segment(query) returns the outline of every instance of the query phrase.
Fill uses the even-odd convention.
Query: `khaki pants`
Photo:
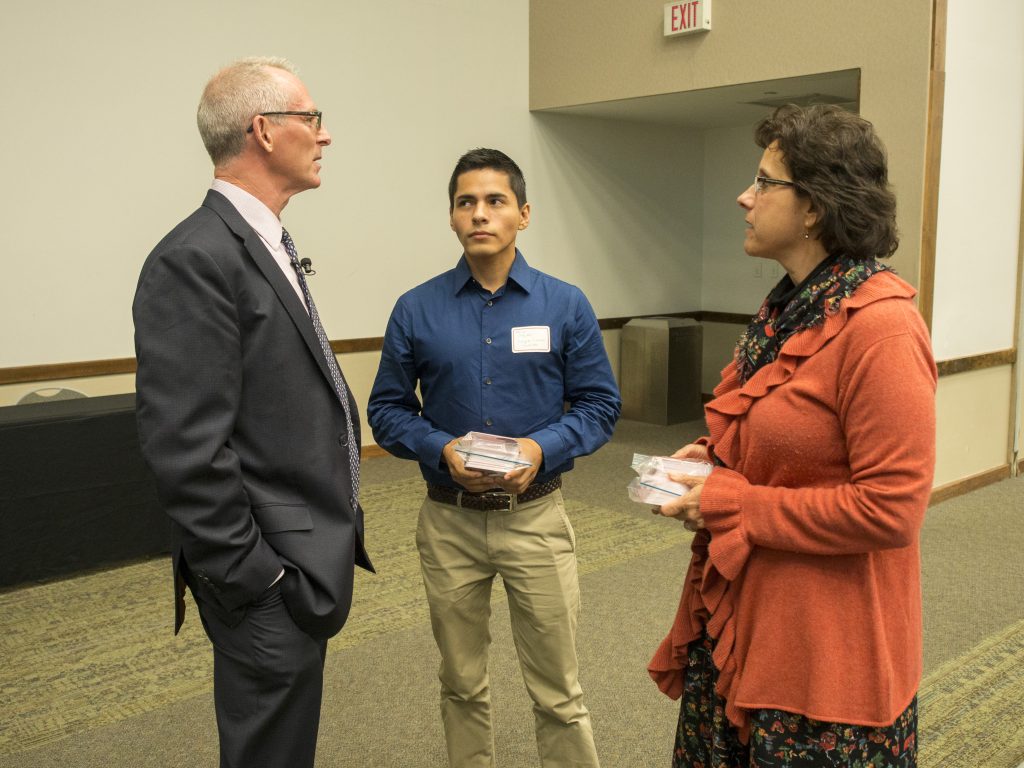
[[[451,768],[491,767],[495,765],[488,672],[487,668],[491,588],[495,574],[501,574],[507,592],[512,632],[524,680],[533,705],[540,764],[546,768],[596,768],[599,764],[594,744],[590,715],[582,701],[575,641],[580,604],[575,553],[575,536],[565,512],[560,490],[540,499],[517,506],[511,511],[483,512],[425,500],[420,512],[416,537],[435,639],[440,651],[441,710]]]

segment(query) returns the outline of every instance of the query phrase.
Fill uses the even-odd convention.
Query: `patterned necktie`
[[[305,299],[314,330],[326,359],[336,393],[344,409],[347,433],[347,441],[353,497],[352,502],[353,510],[358,502],[360,474],[359,446],[355,445],[355,440],[347,387],[333,351],[322,325],[301,266],[294,243],[287,230],[282,229],[282,242],[289,256],[291,264],[295,270]]]

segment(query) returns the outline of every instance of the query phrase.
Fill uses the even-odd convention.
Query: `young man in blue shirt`
[[[516,236],[530,224],[523,173],[509,157],[494,149],[476,149],[459,159],[449,183],[450,223],[464,250],[456,267],[400,296],[387,327],[381,361],[367,411],[376,442],[397,457],[418,460],[428,487],[416,534],[434,635],[441,655],[442,716],[451,768],[495,766],[487,663],[491,588],[495,574],[501,574],[508,597],[513,636],[534,711],[538,748],[544,768],[598,766],[590,715],[582,701],[575,641],[580,602],[573,532],[560,495],[561,473],[572,469],[574,458],[595,451],[609,439],[622,406],[593,310],[579,289],[529,267],[516,246]],[[528,465],[499,477],[466,468],[455,448],[459,438],[471,431],[514,437]]]

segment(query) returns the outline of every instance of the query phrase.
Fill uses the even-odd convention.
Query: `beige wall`
[[[599,317],[621,317],[698,309],[700,305],[701,233],[703,156],[691,146],[700,146],[700,133],[686,135],[668,127],[564,115],[532,115],[530,170],[531,225],[521,240],[530,263],[583,288]],[[692,179],[694,183],[680,183],[680,179]]]
[[[737,196],[750,185],[762,153],[753,140],[752,125],[706,129],[702,134],[705,161],[702,180],[704,196],[703,243],[702,310],[754,314],[764,298],[781,276],[781,268],[775,261],[749,258],[743,250],[744,212],[736,202]]]
[[[288,25],[240,0],[183,0],[173,6],[138,0],[101,0],[86,4],[65,3],[56,16],[48,4],[16,3],[4,16],[5,43],[11,60],[34,62],[28,74],[12,67],[0,76],[8,103],[47,105],[75,130],[60,140],[41,137],[38,119],[11,121],[0,148],[5,183],[0,189],[0,211],[4,211],[5,252],[25,267],[26,280],[0,280],[0,368],[131,357],[133,351],[130,307],[141,261],[161,237],[200,203],[212,173],[196,130],[194,114],[203,83],[217,68],[236,57],[258,53],[284,54],[296,62],[335,139],[324,155],[323,187],[294,197],[282,218],[319,273],[311,285],[331,339],[380,337],[398,293],[452,266],[460,251],[448,224],[447,180],[457,156],[474,146],[499,146],[521,164],[527,177],[534,221],[519,241],[531,264],[582,287],[601,318],[698,308],[699,284],[679,290],[685,270],[700,268],[700,190],[676,184],[678,177],[699,173],[701,156],[684,153],[665,128],[531,116],[528,95],[528,0],[396,0],[388,4],[298,0],[289,13],[312,22]],[[633,265],[639,254],[652,268],[639,273]]]
[[[1018,326],[1016,311],[1024,134],[1024,4],[1019,0],[977,0],[973,2],[948,2],[945,95],[936,241],[933,339],[938,360],[1009,349],[1015,344]]]
[[[836,3],[794,0],[785,3],[715,2],[712,31],[679,39],[661,36],[661,3],[632,0],[595,0],[584,5],[566,0],[536,0],[531,3],[530,30],[531,71],[530,104],[535,111],[849,69],[861,71],[860,112],[875,124],[889,151],[890,175],[898,195],[901,247],[892,264],[913,285],[919,280],[932,1]],[[939,251],[954,255],[937,260],[935,307],[937,358],[975,354],[1022,343],[1021,318],[1006,313],[1021,282],[1019,267],[1021,116],[1023,67],[1019,38],[1023,13],[1017,0],[984,0],[980,3],[950,3],[945,67],[948,74],[945,113],[951,131],[943,139]],[[1017,458],[1008,447],[1024,439],[1019,413],[1024,404],[1016,368],[1005,366],[942,378],[938,387],[938,485],[1003,467]],[[752,311],[777,276],[753,273],[753,264],[736,256],[729,212],[736,184],[744,182],[749,125],[705,131],[703,141],[702,309],[737,312]],[[738,327],[710,323],[705,328],[704,391],[708,391],[716,376],[712,359],[725,359]],[[986,194],[985,174],[1009,156],[1012,170],[1006,193]],[[1003,133],[983,150],[999,158],[979,165],[978,124],[1003,126]],[[993,203],[1005,206],[998,232],[975,223],[991,220]],[[984,309],[995,290],[1001,299],[997,313]],[[989,287],[964,280],[965,269]],[[963,216],[968,202],[979,211]],[[964,318],[965,307],[978,305]]]
[[[971,3],[949,1],[945,45],[945,83],[935,271],[933,342],[938,360],[956,359],[1015,347],[1019,358],[1022,340],[1019,294],[1021,289],[1022,171],[1024,163],[1024,49],[1020,44],[1024,21],[1024,6],[1017,0],[981,0]],[[1013,472],[1020,458],[1022,383],[1019,363],[943,378],[939,391],[939,484],[1009,464]]]
[[[849,69],[861,69],[861,113],[874,123],[889,148],[891,177],[899,195],[902,247],[893,262],[902,275],[915,284],[919,273],[920,232],[932,0],[837,2],[823,3],[818,0],[788,0],[784,2],[715,2],[712,31],[680,38],[662,37],[662,3],[648,0],[532,0],[530,10],[530,107],[535,110],[706,88]]]
[[[303,255],[311,257],[318,272],[312,288],[331,338],[380,337],[398,292],[452,265],[459,247],[448,226],[447,180],[458,155],[475,146],[498,146],[529,168],[532,140],[526,68],[528,12],[527,0],[348,2],[297,0],[288,6],[286,24],[280,8],[241,0],[160,2],[152,0],[98,0],[86,3],[7,3],[3,12],[4,45],[9,60],[32,63],[0,73],[5,103],[44,110],[6,123],[0,149],[4,180],[0,193],[6,259],[23,266],[25,279],[0,279],[0,368],[126,357],[133,355],[130,307],[141,262],[161,237],[200,204],[213,173],[194,124],[202,84],[221,66],[240,56],[275,53],[294,60],[335,141],[324,153],[321,188],[294,197],[282,217]]]
[[[937,452],[935,485],[939,486],[1008,465],[1008,443],[1011,432],[1011,387],[1010,366],[994,368],[942,377],[939,383],[936,406],[937,426]]]
[[[57,104],[67,114],[80,114],[75,141],[49,142],[43,156],[23,150],[39,143],[33,121],[14,122],[0,152],[7,180],[0,209],[7,212],[8,252],[33,265],[30,292],[21,281],[0,281],[0,367],[132,355],[129,303],[141,258],[166,230],[195,206],[210,174],[192,118],[200,84],[222,62],[254,52],[281,52],[297,60],[334,133],[321,189],[301,196],[286,210],[286,221],[320,268],[315,289],[332,338],[380,336],[393,301],[402,290],[448,267],[457,255],[447,224],[444,184],[455,156],[473,145],[498,145],[520,160],[527,172],[535,218],[520,242],[532,264],[583,286],[600,318],[699,309],[751,313],[775,277],[754,275],[733,240],[735,186],[748,176],[749,125],[681,135],[667,128],[527,111],[856,68],[862,72],[861,112],[876,124],[889,149],[893,181],[899,194],[902,245],[894,266],[913,283],[918,280],[931,2],[717,2],[712,33],[668,40],[661,36],[661,3],[627,0],[478,1],[467,15],[462,3],[335,4],[304,0],[301,11],[322,20],[312,32],[286,33],[233,0],[212,10],[199,0],[145,10],[128,0],[101,0],[52,18],[45,7],[22,3],[5,18],[12,57],[39,62],[31,79],[11,70],[2,76],[10,101]],[[939,484],[1007,464],[1009,435],[1024,436],[1011,402],[1021,409],[1020,373],[1006,367],[945,378],[939,383]],[[67,386],[94,395],[133,391],[132,375],[0,386],[0,406],[42,386]],[[715,323],[705,325],[703,390],[710,392],[741,328]],[[497,47],[519,64],[491,73],[485,102],[465,110],[466,76]],[[340,358],[363,408],[377,364],[377,352]],[[964,35],[948,54],[947,70],[983,56],[992,42],[960,24],[950,33]],[[986,13],[1017,18],[1016,0],[984,0]],[[972,147],[950,139],[943,146],[943,168]],[[91,44],[115,18],[120,32],[116,46]],[[936,316],[956,319],[957,303],[939,295]],[[618,368],[617,330],[604,334],[614,368]],[[961,258],[937,276],[955,284]],[[216,30],[229,24],[240,31],[227,45]],[[196,55],[180,59],[185,43]],[[995,98],[992,109],[1011,108]]]

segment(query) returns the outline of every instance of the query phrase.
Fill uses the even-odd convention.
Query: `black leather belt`
[[[470,492],[451,487],[431,484],[427,484],[427,494],[430,499],[440,503],[481,511],[513,510],[516,506],[539,499],[559,489],[562,485],[561,476],[557,475],[543,483],[533,484],[520,494],[514,494],[499,490],[480,492]]]

